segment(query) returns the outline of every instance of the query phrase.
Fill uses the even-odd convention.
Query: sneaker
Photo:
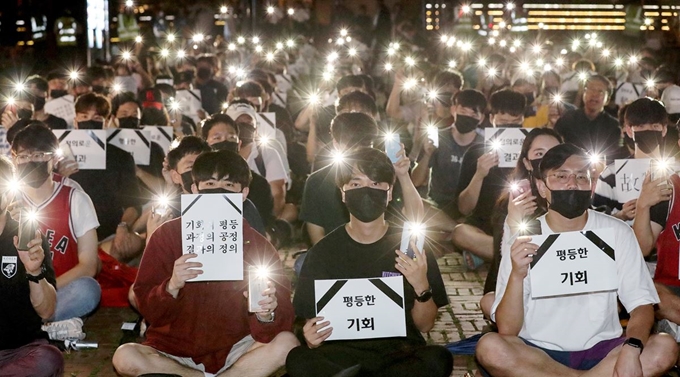
[[[468,271],[474,271],[484,264],[484,260],[468,251],[463,251],[463,255],[465,266],[466,267]]]
[[[82,332],[83,321],[79,318],[70,318],[72,319],[47,323],[42,326],[42,330],[48,333],[50,340],[59,340],[74,339],[83,340],[86,334]]]
[[[678,325],[666,319],[658,321],[657,328],[657,333],[666,333],[672,336],[676,341],[676,342],[680,342],[679,338],[680,334],[678,330]]]

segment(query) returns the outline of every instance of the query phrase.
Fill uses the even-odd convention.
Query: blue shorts
[[[613,339],[601,341],[589,349],[581,351],[558,351],[546,349],[538,346],[524,339],[520,338],[529,346],[540,349],[555,361],[572,369],[581,370],[589,370],[596,366],[601,361],[615,348],[624,343],[626,337],[621,337]]]

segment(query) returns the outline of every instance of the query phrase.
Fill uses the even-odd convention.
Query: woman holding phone
[[[540,177],[538,167],[543,156],[549,149],[563,142],[561,136],[551,129],[545,128],[534,128],[529,133],[523,143],[520,155],[516,166],[510,177],[509,188],[497,201],[493,219],[493,235],[494,257],[489,269],[484,289],[484,295],[480,302],[480,306],[485,316],[489,318],[490,310],[495,298],[494,292],[496,285],[496,280],[501,258],[501,244],[504,232],[524,232],[528,234],[532,232],[532,220],[546,212],[546,201],[538,195],[536,180]]]

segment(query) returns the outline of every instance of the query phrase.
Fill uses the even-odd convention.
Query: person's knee
[[[475,351],[475,355],[480,364],[486,368],[488,368],[507,362],[505,342],[502,337],[502,336],[497,333],[492,333],[490,332],[481,337],[478,342]]]
[[[418,353],[418,357],[425,362],[429,373],[428,375],[435,376],[448,377],[451,373],[453,369],[453,356],[445,347],[439,346],[427,346]]]
[[[278,334],[268,345],[271,349],[270,351],[274,357],[280,360],[280,365],[285,365],[287,357],[291,350],[300,345],[299,341],[292,332],[285,331]]]
[[[493,304],[495,300],[495,292],[489,292],[484,295],[480,301],[480,307],[486,319],[487,318],[491,318],[491,311]]]
[[[649,353],[650,359],[653,369],[663,372],[671,368],[676,362],[678,358],[678,346],[675,339],[671,336],[664,333],[654,335],[650,336],[647,346],[647,350],[651,348],[655,351]]]
[[[308,370],[307,365],[305,365],[305,360],[308,360],[309,354],[310,349],[306,346],[301,346],[292,349],[288,354],[285,361],[286,369],[287,373],[292,376],[296,376],[305,375],[304,373]]]
[[[31,374],[31,376],[42,377],[59,376],[63,374],[64,364],[64,360],[62,352],[52,345],[44,344],[35,348],[31,354],[32,358],[37,361],[34,365],[36,369]]]
[[[116,371],[123,376],[136,376],[142,373],[143,369],[142,367],[141,356],[137,344],[131,343],[120,345],[112,357],[112,363]]]

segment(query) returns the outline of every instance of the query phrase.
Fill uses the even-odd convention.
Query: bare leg
[[[451,218],[442,211],[434,207],[427,201],[423,201],[424,208],[425,212],[425,222],[428,228],[445,232],[453,232],[453,231],[457,224],[455,220]]]
[[[656,314],[661,319],[666,319],[677,324],[680,324],[680,297],[677,296],[663,284],[655,283],[656,288],[660,298],[659,308]]]
[[[455,229],[453,233],[453,243],[459,248],[470,252],[487,261],[491,261],[493,258],[493,237],[485,233],[479,228],[466,224],[459,224]]]
[[[480,306],[485,318],[491,318],[490,314],[491,312],[492,307],[495,300],[495,292],[489,292],[484,295],[480,301]]]
[[[150,347],[134,343],[127,343],[119,347],[114,354],[112,361],[114,368],[120,375],[127,376],[136,376],[147,373],[156,373],[175,374],[183,376],[193,376],[200,377],[205,376],[203,372],[184,366],[173,360],[161,354],[156,350]]]
[[[476,349],[476,356],[481,365],[494,377],[517,376],[539,376],[543,377],[552,376],[579,376],[579,372],[556,362],[541,350],[527,345],[520,339],[514,336],[504,336],[497,333],[488,333],[480,339]]]
[[[678,348],[674,339],[667,334],[658,334],[650,336],[640,358],[643,374],[646,377],[661,376],[675,364],[678,354]],[[622,346],[619,346],[613,350],[597,365],[592,369],[583,374],[583,377],[587,377],[612,376],[617,359]]]
[[[220,377],[265,377],[269,376],[285,365],[286,358],[290,350],[300,345],[297,339],[291,332],[281,332],[268,344],[256,343],[227,370],[217,375]]]
[[[286,203],[280,215],[279,214],[279,218],[284,220],[290,223],[292,223],[297,220],[298,216],[298,211],[296,206],[290,203]]]

